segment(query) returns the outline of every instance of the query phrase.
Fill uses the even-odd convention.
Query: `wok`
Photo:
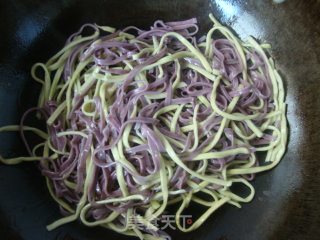
[[[206,32],[211,24],[208,15],[211,11],[222,23],[230,26],[243,38],[252,35],[258,39],[271,43],[273,47],[271,53],[285,81],[288,123],[290,131],[287,151],[282,161],[274,170],[261,174],[253,182],[256,189],[256,195],[253,201],[239,209],[232,206],[225,206],[219,210],[195,232],[184,234],[174,231],[170,232],[173,238],[189,240],[194,239],[262,240],[279,239],[317,239],[320,232],[320,136],[319,132],[320,118],[320,2],[315,0],[309,1],[290,0],[280,3],[269,1],[179,0],[131,0],[59,0],[55,1],[41,0],[13,0],[0,2],[0,126],[18,123],[22,113],[28,108],[36,104],[39,87],[30,77],[30,68],[35,62],[45,61],[62,47],[66,38],[83,24],[89,22],[120,27],[131,25],[147,28],[155,19],[172,20],[180,20],[195,17],[199,18],[200,32]],[[42,177],[34,164],[23,164],[16,166],[8,166],[0,165],[0,233],[1,239],[49,240],[54,239],[130,239],[102,228],[87,228],[76,222],[61,227],[51,232],[46,231],[45,226],[59,217],[58,207],[50,197]],[[0,133],[0,148],[2,156],[14,156],[26,154],[18,135],[13,133]]]

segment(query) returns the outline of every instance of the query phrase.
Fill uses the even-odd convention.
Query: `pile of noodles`
[[[257,43],[252,37],[246,42],[242,42],[210,15],[214,27],[203,37],[196,39],[198,28],[196,19],[176,22],[156,21],[148,31],[131,26],[121,30],[87,23],[69,38],[64,47],[46,63],[36,63],[32,69],[32,77],[43,86],[39,99],[39,106],[26,112],[19,125],[3,126],[0,131],[20,131],[30,156],[8,159],[0,158],[4,164],[15,164],[24,161],[38,161],[51,195],[59,205],[64,217],[49,225],[49,230],[78,219],[87,226],[102,226],[120,233],[145,239],[162,239],[171,238],[153,222],[160,217],[169,205],[178,204],[178,210],[174,214],[177,228],[186,233],[197,228],[216,210],[227,203],[240,207],[240,203],[252,201],[254,189],[250,182],[256,173],[271,169],[278,164],[285,150],[287,135],[283,84],[272,59],[266,55],[265,50],[270,45]],[[181,216],[189,204],[201,204],[207,210],[189,226],[181,225]],[[40,114],[47,124],[47,132],[24,125],[25,118],[31,112]],[[43,138],[43,142],[31,149],[24,136],[24,131],[31,131]],[[235,184],[243,184],[249,192],[247,196],[242,196],[229,189]],[[93,35],[82,36],[83,28],[93,29]],[[257,159],[257,152],[265,152],[265,159]],[[223,38],[215,38],[217,31]]]

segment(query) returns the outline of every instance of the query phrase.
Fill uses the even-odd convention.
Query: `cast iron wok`
[[[288,120],[290,129],[288,148],[285,156],[277,168],[272,171],[258,175],[254,183],[256,190],[256,196],[250,204],[244,204],[242,209],[226,206],[219,210],[197,231],[185,235],[171,230],[172,239],[213,239],[244,240],[257,239],[261,240],[278,239],[316,239],[320,232],[320,190],[320,136],[319,132],[320,114],[320,1],[289,0],[278,5],[270,0],[261,1],[187,0],[131,0],[59,0],[55,1],[41,0],[12,0],[0,2],[0,126],[18,123],[22,113],[28,108],[36,104],[39,87],[30,77],[30,68],[33,63],[46,60],[62,47],[67,37],[84,23],[91,22],[118,27],[133,25],[147,28],[155,19],[176,20],[198,17],[201,32],[207,31],[211,24],[207,16],[211,12],[223,23],[232,26],[242,39],[249,35],[272,44],[272,54],[285,81]],[[130,239],[101,228],[87,228],[75,222],[48,233],[45,226],[59,217],[58,207],[51,199],[46,189],[43,179],[34,164],[22,164],[18,166],[0,166],[0,239],[50,240],[55,239]],[[17,156],[26,153],[17,134],[4,134],[0,133],[0,151],[3,156]],[[36,125],[42,122],[31,122]]]

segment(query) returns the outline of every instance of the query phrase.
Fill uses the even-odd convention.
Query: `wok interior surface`
[[[157,19],[174,21],[197,17],[200,27],[200,32],[205,33],[211,25],[208,15],[211,11],[222,23],[231,26],[243,40],[249,35],[272,44],[272,55],[276,61],[276,65],[284,79],[286,90],[287,113],[290,132],[287,152],[281,162],[274,170],[258,175],[254,182],[256,193],[254,200],[240,209],[230,206],[225,206],[216,212],[195,232],[184,234],[174,231],[169,232],[174,239],[229,239],[316,239],[320,231],[320,209],[319,205],[320,193],[320,149],[319,121],[320,117],[320,2],[291,0],[278,4],[271,1],[177,0],[138,0],[134,1],[120,0],[66,0],[60,1],[17,0],[13,1],[1,1],[0,6],[0,108],[1,112],[0,125],[17,124],[21,115],[27,108],[36,105],[39,86],[30,78],[30,67],[36,62],[45,61],[62,47],[68,36],[79,29],[82,24],[90,22],[120,28],[130,25],[141,27],[148,27]],[[60,217],[58,207],[48,194],[44,180],[34,164],[23,164],[16,166],[0,166],[0,233],[3,239],[28,239],[32,240],[55,239],[130,239],[99,227],[87,228],[76,222],[61,227],[51,232],[46,231],[46,225]],[[15,156],[26,154],[18,135],[13,133],[0,133],[0,151],[5,156]],[[201,211],[195,207],[192,211]]]

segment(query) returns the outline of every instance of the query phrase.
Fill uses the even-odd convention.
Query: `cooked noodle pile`
[[[8,159],[0,159],[4,164],[15,164],[25,161],[38,161],[51,195],[59,205],[64,217],[49,225],[49,230],[78,219],[87,226],[102,226],[124,234],[145,239],[162,239],[170,237],[153,223],[172,204],[178,204],[178,210],[174,213],[177,227],[185,233],[197,228],[217,209],[227,203],[240,207],[240,203],[252,201],[254,189],[250,182],[256,173],[271,169],[278,164],[285,150],[287,135],[283,84],[272,59],[266,55],[265,50],[270,45],[257,43],[252,37],[243,43],[210,15],[214,27],[204,36],[198,39],[194,36],[198,30],[196,19],[177,22],[156,21],[149,31],[131,27],[116,31],[112,28],[86,24],[68,39],[65,46],[46,63],[36,63],[32,69],[32,77],[43,86],[39,99],[39,106],[26,112],[19,125],[3,126],[0,131],[20,131],[30,156]],[[183,226],[180,221],[182,214],[189,204],[200,204],[208,209],[190,226]],[[30,112],[39,113],[47,124],[47,132],[24,125],[24,120]],[[24,131],[30,131],[40,136],[44,141],[31,149],[24,136]],[[230,189],[235,184],[243,184],[250,193],[246,196],[240,196]],[[93,28],[93,35],[81,36],[84,28]],[[265,159],[257,159],[257,152],[265,152]],[[217,32],[224,37],[216,38]]]

